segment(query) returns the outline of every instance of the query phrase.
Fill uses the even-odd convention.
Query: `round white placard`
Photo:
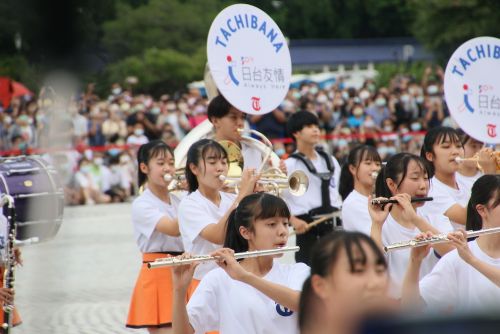
[[[489,37],[479,37],[470,40],[461,45],[453,54],[448,63],[445,74],[444,85],[445,98],[451,115],[465,132],[475,139],[488,143],[500,143],[500,128],[497,129],[500,119],[500,39]]]
[[[291,60],[287,42],[284,35],[271,17],[261,10],[251,5],[237,4],[228,7],[221,11],[214,20],[209,31],[207,42],[207,52],[209,67],[217,88],[232,105],[243,112],[251,114],[262,114],[272,111],[280,105],[288,92],[291,76]]]

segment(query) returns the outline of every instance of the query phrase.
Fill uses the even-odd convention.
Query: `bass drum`
[[[9,195],[14,198],[16,215],[17,229],[16,240],[25,240],[30,239],[39,242],[51,239],[56,235],[62,223],[64,206],[64,189],[58,177],[57,171],[44,160],[39,157],[29,156],[31,157],[21,156],[20,157],[4,158],[0,159],[0,193]],[[4,215],[6,214],[6,207],[3,207]]]

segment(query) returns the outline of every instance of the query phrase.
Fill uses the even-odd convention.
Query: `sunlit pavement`
[[[146,333],[146,330],[136,330],[128,329],[124,326],[128,310],[129,300],[141,262],[140,256],[133,239],[130,217],[131,203],[120,204],[71,207],[65,209],[64,222],[56,238],[45,243],[23,247],[24,266],[16,270],[16,303],[24,323],[12,330],[16,334],[76,334]],[[286,254],[283,259],[286,263],[292,261],[294,254]]]

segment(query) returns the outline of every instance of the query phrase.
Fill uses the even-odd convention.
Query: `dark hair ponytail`
[[[304,281],[300,296],[299,305],[298,323],[301,333],[311,326],[313,321],[313,317],[316,312],[315,308],[317,301],[318,297],[314,292],[312,287],[311,276],[310,276]]]
[[[488,174],[482,176],[474,182],[471,192],[471,196],[467,206],[467,214],[466,229],[475,231],[483,228],[482,218],[477,211],[476,207],[478,204],[487,205],[493,197],[495,200],[492,206],[493,207],[497,206],[500,202],[500,175],[494,175]]]
[[[380,156],[375,148],[371,146],[365,145],[359,145],[349,152],[347,160],[344,164],[341,169],[339,187],[339,193],[344,201],[354,188],[354,178],[352,174],[349,169],[351,165],[358,169],[360,164],[365,160],[370,160],[375,161],[382,162]]]
[[[397,185],[398,188],[406,177],[408,166],[411,161],[415,161],[428,176],[430,172],[429,165],[419,156],[409,153],[399,153],[389,158],[385,166],[381,170],[376,180],[375,192],[377,197],[389,197],[393,196],[387,184],[386,179],[389,178],[394,181]]]
[[[141,171],[140,164],[143,163],[147,165],[152,158],[161,155],[166,155],[166,152],[170,153],[174,158],[174,152],[166,143],[161,140],[154,140],[140,146],[137,155],[138,179],[138,186],[140,187],[144,185],[147,181],[147,175]]]
[[[230,213],[227,223],[226,238],[225,236],[224,247],[233,249],[236,252],[243,252],[248,251],[249,247],[248,242],[241,234],[239,230],[242,226],[249,230],[253,230],[253,224],[256,219],[266,219],[274,217],[283,217],[290,218],[290,212],[288,207],[284,200],[276,196],[265,193],[254,193],[243,198],[236,209]]]
[[[191,163],[199,167],[202,160],[204,162],[207,155],[213,152],[217,158],[225,158],[227,161],[227,153],[225,149],[217,142],[213,140],[209,139],[201,139],[193,144],[189,149],[187,155],[185,171],[185,175],[188,186],[189,193],[196,191],[199,186],[198,181],[196,175],[192,171],[190,167]]]

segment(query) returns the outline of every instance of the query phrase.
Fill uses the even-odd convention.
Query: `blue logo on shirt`
[[[293,313],[293,311],[288,309],[289,308],[284,307],[281,305],[277,303],[276,306],[276,310],[279,315],[286,317],[291,316]]]

